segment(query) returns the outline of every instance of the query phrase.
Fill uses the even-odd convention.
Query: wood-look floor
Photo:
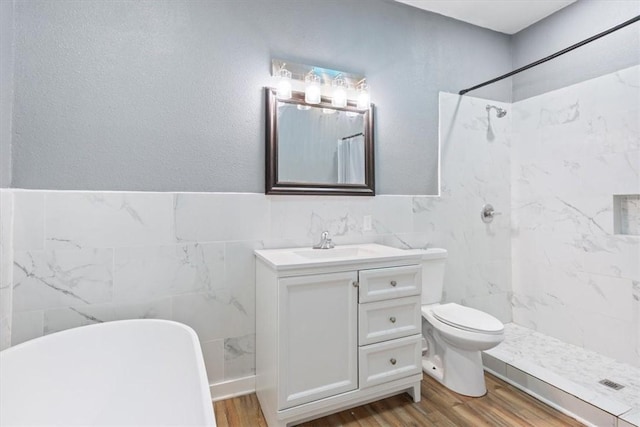
[[[479,398],[472,398],[459,395],[450,391],[425,374],[421,387],[422,398],[419,403],[414,403],[411,397],[406,393],[344,411],[322,418],[301,424],[305,427],[326,427],[330,426],[367,427],[392,426],[396,427],[423,426],[453,427],[468,426],[502,426],[506,427],[521,426],[541,426],[548,427],[571,426],[582,426],[582,424],[535,399],[490,374],[485,374],[488,394]],[[217,402],[214,405],[218,427],[267,427],[255,393],[244,396]]]

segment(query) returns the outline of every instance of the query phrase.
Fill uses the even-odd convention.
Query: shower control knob
[[[397,363],[397,362],[395,358],[391,358],[390,361],[391,364],[394,365]]]
[[[389,319],[391,323],[395,323],[396,321],[396,317],[392,317],[394,316],[390,317]]]
[[[481,218],[484,223],[491,223],[496,215],[501,215],[501,213],[500,212],[496,212],[491,204],[485,204],[482,209],[481,212]]]
[[[395,280],[392,280],[390,283],[391,286],[394,287],[398,284],[397,283]]]

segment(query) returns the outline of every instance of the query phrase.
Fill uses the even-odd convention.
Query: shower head
[[[506,110],[493,105],[489,105],[489,103],[486,107],[487,112],[489,112],[492,108],[496,110],[496,115],[499,119],[500,118],[504,117],[507,113],[507,111]]]

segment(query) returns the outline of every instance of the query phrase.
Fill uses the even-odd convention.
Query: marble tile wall
[[[13,194],[15,203],[13,274],[13,313],[12,344],[73,327],[112,320],[134,318],[157,318],[177,320],[190,325],[197,331],[205,354],[210,382],[214,383],[253,374],[252,345],[254,330],[254,302],[253,276],[244,272],[252,270],[252,250],[263,236],[248,237],[252,226],[269,228],[267,221],[259,222],[258,210],[268,216],[269,209],[264,209],[265,197],[261,195],[207,195],[209,205],[202,206],[202,194],[26,191],[15,190]],[[231,218],[236,207],[248,213]],[[244,264],[237,268],[239,257]],[[190,214],[184,213],[190,208],[195,210]]]
[[[268,197],[261,194],[198,193],[82,192],[3,190],[14,199],[13,256],[3,253],[3,282],[14,283],[1,289],[14,295],[2,301],[12,301],[11,344],[73,327],[112,320],[134,318],[159,318],[179,321],[194,327],[201,341],[210,382],[214,384],[254,374],[255,290],[253,249],[267,247],[310,246],[324,229],[328,229],[338,243],[368,242],[390,240],[394,232],[411,234],[413,227],[412,200],[410,196],[365,198]],[[374,216],[374,231],[362,232],[362,215]],[[10,207],[3,198],[2,220],[5,225],[5,209]],[[13,279],[6,277],[7,267],[12,264]],[[10,241],[2,227],[2,243]]]
[[[488,312],[504,322],[511,322],[510,185],[509,166],[510,156],[510,111],[504,118],[497,118],[493,109],[489,115],[485,107],[489,104],[510,110],[508,105],[471,97],[440,93],[441,190],[441,197],[413,197],[415,231],[426,234],[430,246],[443,247],[449,251],[445,274],[444,299],[448,302],[456,302]],[[489,202],[499,214],[492,223],[486,224],[481,220],[480,213],[483,206]]]
[[[640,194],[640,65],[626,69],[513,104],[513,140],[511,156],[512,207],[513,319],[518,324],[633,365],[640,366],[640,236],[614,234],[614,195]]]

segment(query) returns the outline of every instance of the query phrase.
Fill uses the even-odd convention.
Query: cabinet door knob
[[[359,285],[360,284],[356,281],[352,281],[352,286],[354,287],[358,287]]]
[[[397,363],[397,362],[395,358],[391,358],[390,361],[391,364],[394,365]]]
[[[397,283],[395,280],[392,280],[390,283],[391,286],[394,287],[398,284]]]
[[[390,317],[389,319],[391,323],[395,323],[396,321],[396,317],[392,317],[394,316]]]

